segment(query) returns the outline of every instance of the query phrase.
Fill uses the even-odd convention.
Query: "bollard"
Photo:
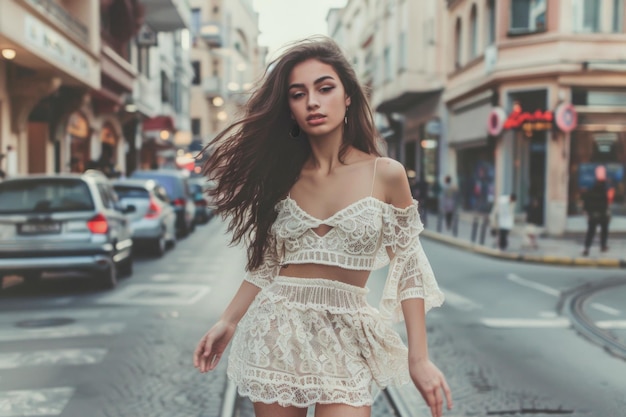
[[[474,243],[476,242],[478,227],[478,217],[475,216],[473,219],[472,223],[471,236],[471,242]]]
[[[451,229],[453,236],[458,237],[458,232],[459,216],[457,211],[456,211],[454,212],[453,213],[451,223]]]
[[[484,246],[487,231],[489,224],[489,220],[488,216],[484,216],[483,221],[481,227],[480,235],[480,239],[479,243]]]
[[[439,211],[437,214],[437,232],[441,233],[442,231],[442,223],[443,217],[441,212]]]

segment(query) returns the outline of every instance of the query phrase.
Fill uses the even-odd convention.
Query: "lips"
[[[321,114],[311,114],[313,115],[309,115],[306,120],[309,121],[317,120],[321,119],[325,117],[325,115]]]

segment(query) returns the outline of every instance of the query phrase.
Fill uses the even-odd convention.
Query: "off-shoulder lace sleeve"
[[[387,205],[383,213],[383,246],[390,249],[393,253],[387,278],[380,303],[380,311],[383,318],[397,322],[403,320],[401,301],[411,298],[424,298],[426,312],[433,307],[438,307],[443,303],[444,297],[437,284],[430,264],[424,252],[419,239],[419,235],[424,228],[418,213],[417,201],[414,200],[412,205],[403,209],[399,209],[391,205]]]
[[[277,254],[276,241],[273,235],[270,235],[263,262],[258,268],[252,271],[247,271],[244,277],[245,280],[261,288],[267,287],[274,279],[278,274],[280,267],[279,255]]]

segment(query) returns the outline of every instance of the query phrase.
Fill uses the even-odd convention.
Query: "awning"
[[[428,98],[441,92],[441,88],[434,88],[434,89],[422,91],[407,91],[391,99],[384,101],[377,106],[376,111],[382,113],[402,112],[411,107],[423,101]]]
[[[175,124],[172,116],[162,115],[151,118],[145,119],[143,122],[143,131],[159,131],[164,130],[171,131],[175,131]]]

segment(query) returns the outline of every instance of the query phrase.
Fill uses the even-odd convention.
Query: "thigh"
[[[254,404],[255,417],[306,417],[307,412],[308,408],[300,408],[292,406],[286,407],[281,406],[277,403],[267,404],[259,402],[255,402]]]
[[[358,407],[352,406],[345,404],[317,404],[315,407],[315,417],[335,417],[339,416],[344,417],[371,417],[371,406],[364,406]]]

